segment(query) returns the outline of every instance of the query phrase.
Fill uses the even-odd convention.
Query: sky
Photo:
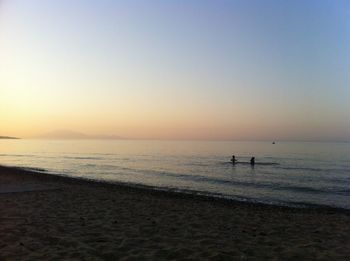
[[[334,0],[252,1],[200,0],[149,1],[67,0],[0,0],[0,135],[32,137],[56,130],[65,129],[92,135],[115,135],[127,138],[146,139],[260,140],[295,140],[350,141],[350,2]]]

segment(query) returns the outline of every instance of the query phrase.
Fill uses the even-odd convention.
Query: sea
[[[21,139],[17,140],[0,140],[0,165],[21,167],[51,174],[69,176],[114,183],[124,183],[130,186],[139,186],[157,190],[171,190],[179,193],[196,194],[242,201],[286,206],[305,207],[320,205],[346,209],[350,209],[350,143],[290,142],[273,142],[181,141],[112,140],[42,140]],[[230,160],[234,154],[238,163],[233,165]],[[248,161],[255,156],[255,165],[251,166]]]

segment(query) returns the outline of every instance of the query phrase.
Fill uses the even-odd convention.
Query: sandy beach
[[[186,260],[347,260],[350,256],[350,217],[348,212],[329,208],[301,209],[235,202],[146,190],[113,184],[106,184],[36,173],[15,168],[0,167],[0,260]]]

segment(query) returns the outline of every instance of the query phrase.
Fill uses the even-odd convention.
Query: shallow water
[[[113,181],[144,185],[162,189],[173,189],[189,193],[200,193],[223,197],[282,205],[319,204],[350,209],[350,143],[279,142],[274,145],[269,142],[222,142],[158,141],[94,140],[0,140],[0,164],[7,165],[44,169],[51,173],[102,180]],[[234,166],[228,161],[234,153],[239,163]],[[253,168],[248,163],[251,156],[256,156],[256,164]]]

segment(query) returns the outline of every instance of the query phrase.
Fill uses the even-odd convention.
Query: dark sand
[[[350,217],[348,212],[327,208],[299,209],[214,200],[162,192],[156,192],[116,185],[105,184],[30,172],[14,168],[0,167],[0,260],[172,260],[350,260]]]

